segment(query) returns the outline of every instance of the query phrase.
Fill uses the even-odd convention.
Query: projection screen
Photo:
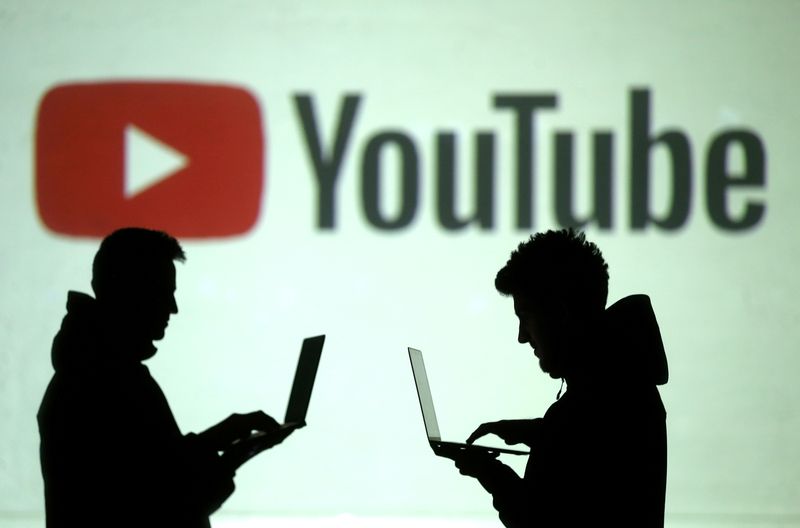
[[[257,410],[282,418],[303,337],[325,333],[327,338],[307,419],[308,426],[240,469],[232,498],[212,518],[213,526],[500,526],[488,495],[445,460],[434,456],[426,441],[405,347],[423,349],[442,435],[460,441],[485,420],[541,416],[554,400],[560,384],[541,373],[528,347],[517,344],[513,306],[494,291],[493,277],[516,245],[534,232],[572,225],[584,229],[610,262],[610,303],[633,293],[649,294],[661,326],[672,377],[660,390],[668,412],[669,456],[666,516],[667,526],[800,526],[800,353],[798,198],[800,151],[796,146],[800,81],[797,1],[704,1],[292,2],[77,1],[68,3],[1,0],[0,5],[0,177],[3,225],[0,318],[0,525],[44,526],[44,506],[35,415],[51,373],[50,345],[63,317],[68,290],[90,292],[91,261],[100,239],[113,228],[131,223],[166,229],[179,237],[189,258],[178,266],[177,314],[148,366],[164,391],[183,432],[200,431],[232,413]]]

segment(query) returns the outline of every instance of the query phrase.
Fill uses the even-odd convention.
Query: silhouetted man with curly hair
[[[486,434],[496,434],[510,444],[526,444],[532,449],[523,478],[490,454],[441,450],[440,455],[454,459],[462,474],[477,478],[489,493],[505,527],[580,527],[584,526],[663,527],[666,474],[666,414],[657,387],[668,380],[667,364],[659,330],[648,296],[631,295],[606,308],[608,285],[608,267],[598,247],[571,229],[539,233],[519,245],[495,278],[495,287],[502,295],[511,296],[519,323],[518,342],[531,346],[543,372],[566,383],[566,390],[541,418],[529,420],[505,420],[483,424],[468,438],[469,443]]]

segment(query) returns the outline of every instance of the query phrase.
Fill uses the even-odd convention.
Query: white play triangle
[[[126,198],[130,198],[171,176],[176,172],[186,167],[188,163],[188,157],[133,125],[128,125],[125,129],[124,145],[125,161],[124,193]]]

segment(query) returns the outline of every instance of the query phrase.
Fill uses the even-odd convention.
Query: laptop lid
[[[426,431],[429,443],[436,453],[439,448],[456,449],[464,451],[480,451],[495,454],[529,455],[529,452],[515,449],[502,448],[456,442],[450,442],[442,441],[435,412],[431,393],[421,351],[408,346],[408,351]]]
[[[413,373],[426,431],[429,441],[441,441],[440,433],[431,394],[423,359],[421,351],[410,347],[409,346],[408,351]]]
[[[310,399],[321,354],[325,339],[325,334],[304,339],[301,350],[287,407],[284,423],[304,423]]]
[[[324,334],[304,339],[302,346],[288,403],[284,422],[279,428],[277,434],[282,435],[278,442],[287,436],[296,429],[305,425],[305,419],[325,338]],[[247,449],[243,449],[236,461],[237,467],[266,449],[275,445],[276,441],[266,442],[262,439],[275,438],[276,431],[270,432],[257,431],[245,439],[237,440],[233,444],[245,443]]]

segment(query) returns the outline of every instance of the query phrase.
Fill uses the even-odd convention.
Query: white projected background
[[[2,226],[0,326],[0,524],[26,518],[41,525],[43,502],[35,414],[52,370],[48,353],[70,289],[87,291],[97,239],[62,236],[45,227],[36,209],[33,142],[39,100],[54,85],[72,82],[159,80],[226,84],[245,88],[258,100],[265,129],[266,180],[259,221],[245,236],[183,241],[189,260],[178,270],[178,313],[149,368],[165,392],[184,432],[201,430],[231,413],[261,409],[282,419],[302,337],[323,333],[328,335],[305,429],[239,470],[236,492],[214,519],[219,523],[242,516],[298,518],[407,518],[496,523],[489,495],[428,449],[405,347],[422,348],[444,437],[462,440],[483,420],[540,416],[555,399],[558,383],[541,374],[529,348],[518,345],[511,302],[494,293],[493,278],[517,243],[533,231],[557,227],[554,153],[559,133],[572,133],[577,216],[592,212],[592,137],[597,131],[611,136],[611,227],[586,226],[611,266],[610,302],[633,293],[649,293],[660,321],[672,377],[662,390],[669,426],[668,525],[800,523],[800,383],[798,286],[800,159],[796,145],[800,75],[797,65],[799,5],[792,1],[616,2],[236,2],[38,3],[4,0],[0,3],[0,211]],[[632,228],[631,169],[633,90],[649,94],[649,134],[677,131],[688,141],[691,180],[687,215],[676,229]],[[362,195],[370,141],[385,133],[403,134],[417,153],[419,186],[407,226],[390,231],[371,224]],[[758,223],[739,232],[721,228],[709,212],[709,150],[725,131],[745,131],[763,146],[765,183],[729,187],[724,209],[738,222],[749,204],[765,207]],[[437,137],[446,131],[455,134],[458,216],[474,212],[476,133],[491,133],[495,141],[492,227],[443,228],[437,209]],[[334,228],[318,226],[318,182],[298,109],[298,95],[312,104],[324,151],[330,152],[346,95],[360,95],[337,175]],[[502,95],[554,97],[554,106],[535,111],[532,228],[517,227],[517,124],[514,112],[494,103]],[[381,153],[378,213],[396,220],[404,211],[400,151],[390,145]],[[663,143],[649,149],[650,211],[660,218],[672,208],[673,161]],[[731,145],[724,170],[744,182],[756,164],[739,143]]]

